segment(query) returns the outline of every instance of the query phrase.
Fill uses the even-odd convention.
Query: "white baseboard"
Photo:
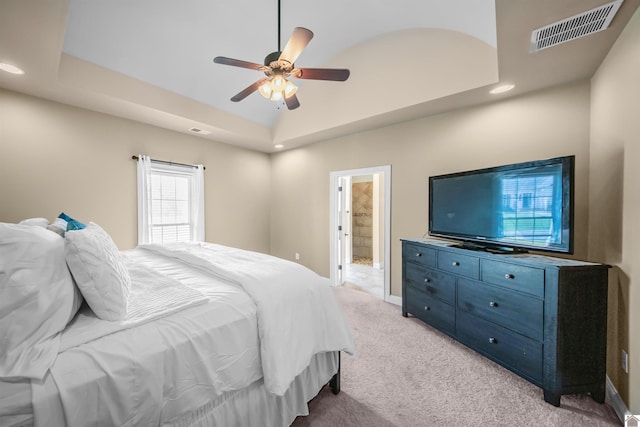
[[[615,411],[617,415],[623,424],[626,416],[631,414],[618,392],[610,380],[608,376],[606,378],[606,398]]]
[[[401,306],[402,304],[402,298],[398,296],[392,295],[388,295],[387,297],[386,295],[385,301],[396,305]]]

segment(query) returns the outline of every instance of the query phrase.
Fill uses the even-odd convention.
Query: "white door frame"
[[[348,227],[348,220],[350,215],[346,214],[352,209],[347,205],[347,200],[350,195],[349,188],[351,184],[351,176],[337,176],[336,187],[338,191],[336,199],[336,206],[334,207],[336,223],[334,225],[334,236],[337,240],[336,245],[331,247],[336,248],[337,252],[332,258],[339,266],[345,266],[347,263],[347,241],[350,237],[350,227]],[[345,270],[339,267],[335,271],[335,276],[332,280],[333,286],[341,286],[344,282],[344,276]],[[335,270],[331,270],[332,274]],[[349,253],[349,258],[352,256]]]
[[[341,286],[341,275],[338,269],[339,263],[339,250],[340,238],[338,228],[339,221],[337,209],[339,205],[339,199],[340,195],[338,188],[341,177],[367,175],[382,174],[384,178],[384,234],[383,238],[384,244],[384,300],[396,304],[401,304],[401,297],[390,295],[390,270],[391,265],[390,250],[391,246],[390,242],[391,206],[391,165],[385,165],[381,166],[340,171],[330,172],[330,275],[331,283],[335,286]]]

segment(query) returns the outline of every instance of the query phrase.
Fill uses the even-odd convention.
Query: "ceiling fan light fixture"
[[[261,95],[267,99],[275,101],[280,101],[285,98],[291,98],[298,90],[297,86],[282,76],[276,76],[260,85],[258,89]]]
[[[287,82],[285,78],[280,75],[276,75],[271,81],[271,87],[274,93],[275,92],[280,92],[284,91]]]
[[[266,82],[259,86],[259,91],[262,96],[268,99],[270,99],[273,91],[272,90],[271,86],[270,81],[266,81]]]
[[[286,98],[290,98],[292,96],[297,92],[298,88],[295,84],[288,80],[286,80],[285,91],[284,89],[284,94]]]

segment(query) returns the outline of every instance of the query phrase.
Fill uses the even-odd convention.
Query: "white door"
[[[350,229],[348,222],[349,218],[348,213],[349,213],[348,208],[347,197],[350,193],[348,189],[350,185],[350,177],[344,176],[338,179],[337,194],[336,198],[337,204],[337,223],[335,232],[338,244],[337,247],[337,285],[341,286],[344,282],[344,270],[346,266],[349,236],[348,230]]]
[[[384,300],[401,306],[401,297],[390,294],[390,242],[391,230],[390,226],[391,210],[391,165],[330,172],[330,278],[333,285],[338,286],[344,282],[344,271],[347,240],[350,236],[344,236],[344,228],[339,230],[339,225],[345,226],[346,218],[346,207],[345,192],[338,191],[340,186],[352,185],[350,179],[353,176],[379,174],[384,185],[383,234],[384,286]],[[348,182],[343,178],[349,178]],[[341,208],[337,209],[340,204]]]

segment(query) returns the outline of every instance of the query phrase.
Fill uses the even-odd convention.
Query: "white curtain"
[[[150,183],[151,177],[151,160],[149,156],[143,155],[138,155],[137,170],[138,211],[138,245],[150,243],[151,224],[152,224],[150,208],[151,193],[150,195],[151,187]]]
[[[203,165],[197,165],[195,168],[192,183],[192,193],[193,197],[192,204],[192,212],[193,236],[193,240],[198,242],[206,240],[205,239],[204,192],[204,169]]]

